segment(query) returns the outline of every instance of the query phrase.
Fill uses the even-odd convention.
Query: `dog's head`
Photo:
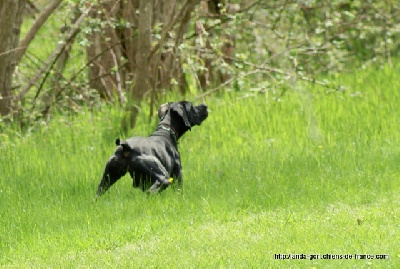
[[[192,126],[199,125],[207,118],[208,114],[208,110],[206,105],[202,104],[197,106],[193,106],[193,104],[187,101],[180,101],[178,102],[172,102],[161,105],[158,111],[158,115],[162,123],[171,125],[174,129],[178,132],[179,136],[188,130],[190,130]]]

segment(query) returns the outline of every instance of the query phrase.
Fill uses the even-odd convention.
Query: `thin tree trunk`
[[[138,35],[138,45],[136,55],[136,80],[135,85],[129,93],[129,100],[127,109],[128,111],[129,119],[124,119],[122,128],[125,132],[129,129],[134,127],[139,110],[140,104],[146,92],[151,90],[149,78],[150,78],[149,74],[153,74],[150,69],[149,63],[152,59],[149,59],[151,47],[151,38],[152,20],[154,0],[147,1],[140,1],[139,10]]]
[[[6,1],[0,1],[0,78],[0,115],[4,116],[9,114],[11,112],[12,90],[12,78],[15,68],[15,52],[19,42],[19,37],[22,20],[22,14],[27,0],[8,0]]]
[[[204,45],[200,47],[197,53],[199,58],[204,62],[205,70],[199,71],[197,75],[202,89],[209,87],[210,85],[223,83],[229,80],[231,77],[227,70],[216,69],[214,64],[217,57],[211,56],[213,53],[217,55],[221,52],[223,61],[230,65],[233,63],[232,59],[235,53],[236,42],[236,38],[235,34],[223,34],[221,39],[224,40],[220,48],[214,48],[212,45],[213,36],[217,34],[209,27],[205,26],[202,22],[198,21],[196,23],[196,33],[199,37],[200,40],[205,39]],[[214,0],[209,0],[207,3],[207,8],[203,4],[203,10],[206,9],[208,13],[216,18],[225,14],[221,14],[221,9],[222,7],[226,8],[226,13],[231,14],[238,13],[241,7],[237,4],[225,4],[226,1]],[[208,28],[207,32],[204,30]]]
[[[139,13],[140,11],[138,34],[138,46],[136,59],[137,65],[137,80],[133,91],[131,91],[130,95],[133,100],[141,100],[148,89],[149,91],[149,83],[147,79],[149,71],[149,58],[151,46],[151,40],[152,16],[153,4],[154,0],[150,0],[148,1],[140,1]]]
[[[187,30],[191,14],[195,7],[197,2],[193,0],[187,0],[179,10],[179,5],[175,1],[173,8],[177,10],[171,14],[164,10],[163,22],[166,26],[164,27],[161,35],[163,38],[155,45],[150,54],[150,59],[159,58],[161,56],[152,57],[152,55],[157,53],[161,55],[162,60],[157,68],[158,68],[158,81],[154,81],[153,84],[156,84],[158,89],[165,89],[172,88],[173,84],[171,81],[175,81],[180,92],[184,94],[187,88],[187,84],[185,76],[182,70],[182,63],[179,46],[182,42],[184,34]],[[172,43],[169,37],[168,39],[168,34],[175,26],[174,46],[167,50],[162,50],[166,43]],[[167,6],[166,9],[172,8]]]

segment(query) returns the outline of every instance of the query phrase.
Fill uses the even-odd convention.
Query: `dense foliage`
[[[310,81],[325,86],[329,92],[346,88],[326,79],[320,80],[320,74],[334,74],[366,66],[375,62],[392,64],[392,58],[397,56],[399,50],[398,27],[400,9],[395,1],[355,1],[346,0],[302,1],[280,0],[271,2],[265,1],[205,1],[174,4],[175,0],[151,3],[153,8],[151,24],[146,25],[151,34],[141,38],[140,1],[93,2],[70,0],[62,3],[53,13],[30,44],[14,76],[15,109],[11,119],[25,128],[50,119],[53,111],[78,112],[84,107],[96,107],[105,101],[131,104],[139,100],[150,102],[154,109],[167,91],[179,91],[181,95],[190,92],[198,92],[199,98],[224,90],[234,89],[245,95],[253,95],[259,92],[267,92],[279,99],[298,80]],[[149,63],[145,70],[140,71],[136,47],[141,42],[150,42],[148,49],[142,47]],[[24,18],[21,39],[29,32],[37,14],[33,18],[27,14]],[[50,1],[37,1],[37,9],[43,9]]]

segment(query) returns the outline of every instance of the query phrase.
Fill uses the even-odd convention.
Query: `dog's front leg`
[[[182,172],[180,166],[176,168],[175,168],[172,174],[174,178],[175,178],[177,182],[177,186],[176,190],[181,191],[183,190],[183,177]]]
[[[177,190],[179,191],[183,191],[183,176],[181,171],[180,171],[178,176],[177,177],[177,183],[178,181],[177,186]]]
[[[183,180],[182,169],[181,164],[179,156],[175,161],[175,166],[172,173],[173,177],[176,178],[177,182],[177,189],[178,191],[182,191],[183,189]]]

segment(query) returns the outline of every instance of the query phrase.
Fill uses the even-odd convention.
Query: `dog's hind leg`
[[[169,174],[160,161],[156,157],[147,155],[141,155],[133,159],[130,168],[135,171],[139,171],[143,174],[149,175],[153,185],[149,188],[148,192],[152,193],[156,193],[163,190],[169,186],[170,184],[169,178]]]

